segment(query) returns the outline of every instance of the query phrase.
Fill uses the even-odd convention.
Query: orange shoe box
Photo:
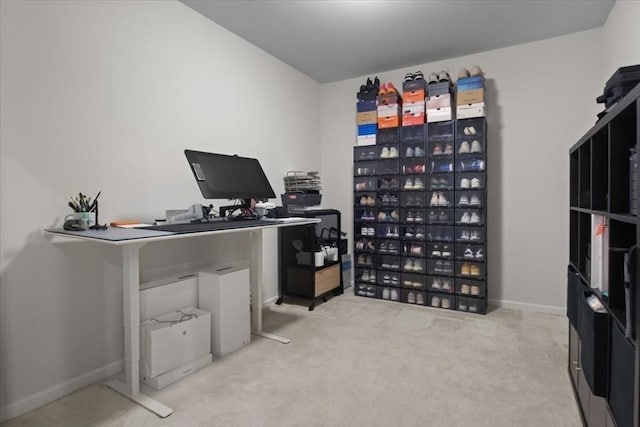
[[[425,98],[425,91],[423,90],[414,90],[416,91],[404,92],[402,98],[404,103],[424,102]]]
[[[421,113],[407,114],[403,114],[402,119],[402,126],[410,126],[424,124],[425,122],[425,114],[426,113],[422,112]]]
[[[394,116],[378,117],[378,129],[383,129],[388,128],[399,127],[400,125],[400,120],[401,116],[396,115]]]

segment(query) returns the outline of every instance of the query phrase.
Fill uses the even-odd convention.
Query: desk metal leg
[[[117,380],[108,381],[106,385],[160,416],[164,418],[171,414],[173,410],[153,399],[139,392],[139,360],[140,356],[139,327],[140,314],[139,309],[139,250],[144,244],[123,245],[123,297],[124,331],[125,373],[125,383]]]
[[[290,343],[290,340],[276,335],[263,332],[262,327],[262,310],[263,306],[262,281],[263,274],[262,265],[262,230],[250,231],[251,245],[251,258],[250,271],[251,293],[251,304],[252,308],[251,315],[251,323],[252,333],[256,335],[286,344]]]

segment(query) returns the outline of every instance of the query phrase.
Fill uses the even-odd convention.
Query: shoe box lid
[[[458,106],[463,105],[471,104],[480,103],[484,102],[484,88],[479,88],[481,89],[477,89],[460,92],[457,93],[457,99],[456,101]]]
[[[382,95],[377,97],[377,100],[378,106],[384,105],[395,104],[400,104],[402,101],[400,97],[397,93],[393,93],[393,94]]]
[[[403,102],[404,103],[408,103],[423,102],[424,104],[425,96],[425,91],[423,90],[416,90],[414,91],[405,91],[402,96]]]
[[[456,114],[458,119],[463,119],[481,117],[486,117],[486,107],[484,102],[479,102],[481,103],[477,103],[465,105],[461,105],[457,106],[456,110]]]
[[[374,122],[374,124],[368,124],[358,125],[358,136],[367,135],[375,135],[377,132],[377,126]]]
[[[419,79],[417,80],[407,81],[403,82],[402,87],[403,91],[405,92],[409,91],[422,90],[424,91],[426,88],[426,81],[423,79]]]
[[[373,100],[357,102],[356,106],[357,108],[357,112],[360,112],[375,111],[377,107],[377,103],[375,99],[373,99]]]
[[[453,110],[449,107],[443,107],[436,109],[428,109],[426,114],[427,118],[427,123],[439,122],[444,121],[452,120],[453,116]]]
[[[375,101],[377,95],[376,91],[368,91],[366,92],[358,92],[356,96],[359,102]]]
[[[357,124],[359,125],[370,124],[375,124],[377,121],[377,112],[378,111],[374,110],[373,111],[361,112],[357,113]]]
[[[446,82],[433,83],[428,85],[427,90],[427,92],[428,96],[432,96],[444,94],[452,92],[451,91],[451,82],[449,81],[444,81]]]

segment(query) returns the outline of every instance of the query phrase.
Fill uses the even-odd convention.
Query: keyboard
[[[217,218],[212,221],[195,223],[169,224],[158,225],[149,227],[139,227],[148,230],[153,230],[171,232],[180,234],[231,229],[244,228],[250,228],[268,225],[273,225],[273,221],[258,220],[253,219],[228,221],[224,218]]]

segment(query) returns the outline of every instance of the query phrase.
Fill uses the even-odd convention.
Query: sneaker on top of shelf
[[[414,157],[414,149],[411,147],[407,147],[405,154],[405,157],[410,158],[410,157]]]
[[[471,188],[479,188],[481,187],[481,183],[479,178],[473,178],[471,181]]]
[[[434,72],[433,72],[429,74],[428,79],[428,84],[431,84],[438,83],[438,74]]]
[[[423,263],[421,259],[417,259],[413,261],[413,271],[418,272],[422,272],[424,269]]]
[[[464,224],[469,224],[471,221],[471,217],[468,212],[464,212],[459,221],[459,223]]]
[[[414,187],[413,180],[410,178],[406,178],[405,180],[404,187],[402,187],[406,190],[410,190],[415,188]]]
[[[464,253],[464,258],[474,258],[474,254],[471,248],[469,247],[467,247]]]
[[[432,195],[429,205],[430,207],[439,206],[440,206],[439,193],[437,192],[433,192]]]
[[[420,190],[425,189],[424,184],[421,178],[415,178],[414,181],[413,189]]]
[[[481,202],[479,196],[475,194],[472,194],[470,198],[469,205],[472,206],[478,207],[481,206]]]
[[[475,77],[483,75],[483,72],[479,66],[475,65],[471,68],[470,72],[470,76]]]
[[[471,214],[469,223],[472,224],[480,224],[481,222],[481,218],[479,214],[475,212],[472,212]]]
[[[469,231],[465,230],[461,231],[460,240],[470,240],[470,235]]]
[[[398,158],[399,156],[399,155],[398,151],[396,147],[391,147],[389,150],[389,158]]]
[[[438,81],[441,82],[445,82],[450,81],[450,78],[449,73],[443,70],[438,73]]]
[[[470,146],[468,142],[467,141],[463,141],[460,146],[458,152],[460,154],[465,154],[470,152]]]
[[[446,198],[444,194],[441,192],[439,192],[438,195],[438,205],[442,207],[446,207],[449,206],[449,202]]]
[[[459,70],[458,75],[458,79],[462,79],[469,78],[470,76],[470,71],[465,68],[463,68]]]
[[[467,195],[465,194],[463,194],[459,197],[458,206],[469,206],[469,199]]]
[[[441,289],[442,287],[442,285],[440,279],[433,279],[431,286],[431,289]]]
[[[380,156],[378,157],[383,158],[389,158],[390,156],[390,152],[389,148],[385,146],[381,149]]]
[[[460,188],[462,189],[466,189],[470,188],[470,180],[466,178],[462,178],[460,182]]]
[[[475,258],[478,259],[482,259],[484,255],[483,256],[483,251],[481,247],[480,249],[478,249],[475,255]]]

